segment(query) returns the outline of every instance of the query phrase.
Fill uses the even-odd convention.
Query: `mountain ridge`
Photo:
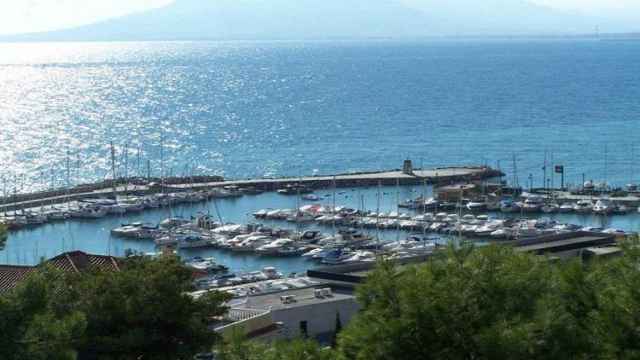
[[[3,36],[0,40],[19,41],[116,41],[139,40],[279,40],[354,38],[393,38],[438,36],[469,36],[580,34],[593,31],[595,19],[560,12],[522,0],[487,0],[483,2],[472,2],[468,0],[241,0],[178,0],[166,6],[74,28],[50,32]]]

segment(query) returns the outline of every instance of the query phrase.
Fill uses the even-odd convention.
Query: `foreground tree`
[[[335,352],[328,348],[321,348],[316,342],[309,340],[299,339],[291,341],[280,341],[270,344],[251,341],[247,341],[240,336],[233,336],[228,341],[220,346],[217,355],[217,359],[222,360],[334,360],[336,356]]]
[[[213,345],[217,337],[208,327],[210,318],[224,314],[227,309],[221,304],[229,299],[228,295],[217,292],[210,292],[196,299],[186,293],[192,289],[192,273],[181,264],[177,257],[165,257],[152,261],[142,258],[133,258],[126,261],[121,272],[112,273],[102,272],[89,277],[82,277],[79,282],[77,308],[85,314],[87,319],[87,327],[83,341],[78,348],[82,357],[106,359],[190,359],[196,353],[209,350]]]
[[[223,314],[226,310],[223,304],[230,296],[213,291],[196,299],[186,293],[192,289],[192,273],[182,265],[177,257],[167,257],[156,260],[137,258],[129,259],[122,263],[122,272],[99,272],[88,274],[68,274],[48,268],[35,272],[15,290],[0,297],[0,359],[192,359],[196,353],[210,350],[217,339],[217,335],[208,328],[209,318]]]
[[[54,269],[46,268],[39,272],[35,273],[15,290],[4,296],[0,296],[0,353],[0,359],[56,359],[63,360],[76,358],[76,347],[83,335],[86,327],[86,319],[84,314],[67,305],[68,294],[65,290],[64,274]]]
[[[450,249],[426,264],[399,269],[385,263],[380,264],[356,294],[364,309],[339,336],[339,356],[344,359],[536,359],[562,358],[582,359],[601,358],[635,358],[640,354],[640,283],[639,256],[629,256],[607,263],[583,264],[578,260],[555,264],[546,258],[518,253],[509,247],[488,246],[479,249],[465,248],[457,250]]]
[[[8,228],[6,224],[2,223],[0,223],[0,249],[3,249],[8,238]]]

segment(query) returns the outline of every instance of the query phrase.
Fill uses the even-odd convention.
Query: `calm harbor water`
[[[205,213],[221,218],[224,222],[244,223],[257,222],[251,214],[257,210],[267,208],[294,208],[310,202],[299,201],[296,196],[286,196],[275,193],[265,193],[260,195],[229,199],[221,199],[200,204],[189,204],[163,209],[151,210],[136,214],[110,217],[94,220],[72,220],[65,222],[48,224],[38,228],[22,230],[11,234],[6,247],[0,254],[0,262],[14,264],[33,264],[38,262],[41,257],[48,258],[65,251],[80,250],[87,252],[123,256],[127,248],[145,252],[152,252],[156,249],[152,240],[128,240],[111,236],[110,230],[122,224],[137,221],[151,223],[158,223],[167,217],[180,216],[187,218]],[[378,204],[378,193],[380,193],[380,210],[386,212],[397,210],[397,199],[403,200],[413,198],[423,194],[431,195],[433,189],[420,187],[383,187],[379,190],[375,187],[368,188],[338,189],[336,193],[336,205],[348,206],[356,209],[361,208],[376,211]],[[234,271],[247,271],[259,269],[265,266],[275,266],[285,272],[301,272],[316,264],[301,258],[285,258],[263,257],[250,254],[239,254],[216,249],[181,250],[180,255],[184,257],[201,256],[213,256],[221,262],[227,265]],[[592,215],[560,214],[544,217],[585,226],[613,227],[631,231],[640,231],[640,214],[634,213],[629,215],[604,217]],[[373,236],[378,235],[383,239],[392,240],[405,238],[409,232],[362,230]],[[333,193],[328,191],[317,192],[323,199],[320,203],[331,206],[333,202]],[[266,225],[275,227],[296,228],[295,224],[278,221],[261,221]],[[329,226],[307,226],[331,234],[334,230]],[[495,213],[494,217],[503,217],[501,213]],[[442,238],[441,243],[446,243],[448,239]]]
[[[215,173],[234,178],[309,174],[397,168],[407,156],[423,167],[486,163],[499,166],[522,185],[542,183],[545,152],[549,164],[565,164],[567,183],[579,183],[583,177],[619,185],[638,181],[636,134],[640,109],[640,42],[576,41],[495,41],[255,42],[205,42],[0,44],[0,192],[7,194],[110,178],[109,142],[115,143],[118,175],[147,174],[147,163],[153,175],[160,175],[160,157],[165,159],[167,175]],[[3,263],[31,263],[69,249],[118,254],[131,247],[152,251],[152,244],[108,240],[109,228],[132,219],[107,218],[100,221],[50,225],[13,234],[0,258]],[[225,221],[245,221],[247,213],[259,207],[286,207],[288,200],[272,194],[219,202]],[[290,264],[293,271],[308,264],[295,260],[265,260],[244,255],[227,259],[233,268],[241,269],[279,262]],[[612,220],[614,226],[636,231],[637,215]],[[155,222],[168,215],[160,210],[139,215],[143,220]],[[186,207],[174,209],[188,215],[202,209]],[[578,218],[571,222],[590,221]]]

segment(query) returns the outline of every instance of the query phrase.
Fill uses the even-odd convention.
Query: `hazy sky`
[[[146,9],[166,5],[174,0],[0,0],[0,34],[5,34],[44,31],[69,27],[85,24]],[[630,19],[634,17],[640,21],[640,0],[530,0],[534,2],[559,9],[598,15],[606,14]],[[214,0],[201,0],[205,1],[216,1]]]

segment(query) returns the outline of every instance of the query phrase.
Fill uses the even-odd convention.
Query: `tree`
[[[336,312],[335,327],[334,333],[332,339],[332,343],[331,345],[335,347],[337,344],[337,339],[339,334],[342,330],[342,324],[339,312]]]
[[[326,348],[322,348],[315,342],[310,340],[298,339],[290,341],[280,341],[270,344],[252,341],[247,341],[241,336],[236,335],[219,347],[217,359],[222,360],[331,360],[335,359],[336,355],[333,350]]]
[[[80,356],[104,359],[191,359],[195,353],[209,350],[219,337],[207,327],[211,318],[225,313],[226,309],[222,304],[229,299],[229,295],[218,292],[210,292],[196,299],[186,292],[192,290],[192,272],[182,265],[177,257],[163,257],[157,260],[150,260],[140,257],[127,259],[123,266],[123,271],[114,273],[100,272],[88,277],[81,277],[77,286],[78,298],[77,307],[87,316],[87,327],[83,342],[79,346]]]
[[[343,359],[474,359],[491,358],[514,359],[544,357],[538,351],[538,344],[545,341],[548,334],[536,327],[539,315],[538,301],[553,291],[553,273],[547,260],[529,255],[517,253],[509,247],[487,246],[477,249],[466,247],[458,250],[450,249],[426,264],[399,269],[387,263],[381,263],[365,284],[358,289],[357,297],[364,309],[341,334],[339,341],[339,352]]]
[[[64,274],[57,270],[46,267],[32,275],[16,289],[8,294],[0,297],[0,334],[0,359],[28,359],[75,359],[76,355],[75,346],[81,338],[86,326],[86,320],[83,314],[65,304],[68,299],[65,291]]]
[[[0,297],[0,354],[0,359],[135,359],[191,359],[196,353],[209,351],[219,337],[207,327],[211,318],[225,313],[226,309],[222,304],[230,298],[227,294],[212,291],[196,299],[187,293],[192,287],[192,274],[175,256],[152,260],[138,257],[125,260],[121,272],[66,273],[44,266],[35,271],[16,289]]]
[[[6,224],[2,223],[0,223],[0,249],[4,248],[6,242],[8,238],[8,228]]]

